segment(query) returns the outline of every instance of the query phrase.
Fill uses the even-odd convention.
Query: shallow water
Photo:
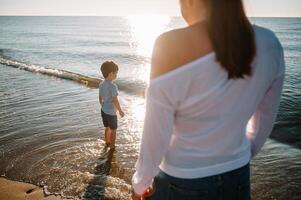
[[[4,63],[0,64],[0,174],[12,179],[47,186],[48,191],[77,199],[129,199],[130,180],[134,170],[134,165],[137,158],[145,111],[143,91],[146,86],[149,70],[149,51],[143,51],[154,41],[148,41],[144,44],[139,38],[140,23],[118,17],[4,17],[0,17],[0,58],[18,62],[22,64],[66,70],[95,78],[101,78],[99,74],[99,63],[105,59],[114,59],[121,67],[117,83],[120,90],[120,101],[127,116],[119,120],[116,152],[110,152],[104,149],[103,134],[98,101],[98,90],[79,83],[38,73],[33,73],[8,66]],[[270,19],[257,18],[251,20],[257,24],[266,26],[274,30],[284,46],[287,65],[287,73],[281,106],[274,131],[263,150],[252,162],[252,194],[255,199],[300,199],[301,193],[301,95],[301,25],[300,19]],[[184,24],[179,18],[172,18],[170,22],[161,24],[155,34]]]

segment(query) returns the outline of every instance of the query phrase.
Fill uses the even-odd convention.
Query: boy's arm
[[[118,111],[122,118],[124,115],[124,114],[120,106],[120,104],[117,96],[113,96],[112,98],[112,102],[115,107]]]
[[[99,102],[101,106],[103,102],[103,101],[102,97],[99,95]]]
[[[99,85],[99,102],[101,106],[103,102],[103,99],[101,95],[101,87]]]

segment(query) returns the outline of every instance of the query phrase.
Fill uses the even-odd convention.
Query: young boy
[[[100,69],[105,79],[99,86],[99,101],[101,105],[101,114],[103,122],[103,124],[105,128],[105,138],[106,146],[111,148],[109,149],[114,149],[115,147],[116,134],[117,126],[117,118],[116,111],[118,111],[121,117],[125,116],[120,106],[118,99],[118,89],[116,85],[112,81],[116,79],[117,78],[118,68],[117,64],[111,61],[107,61],[102,64]]]

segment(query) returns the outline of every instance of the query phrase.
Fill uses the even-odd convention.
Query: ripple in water
[[[80,199],[94,200],[105,199],[130,199],[130,185],[118,177],[114,177],[111,171],[118,169],[118,164],[115,157],[115,152],[109,150],[104,147],[104,142],[100,140],[99,141],[87,143],[58,152],[48,156],[36,162],[30,170],[33,174],[31,178],[33,182],[37,182],[41,185],[47,185],[49,191],[61,191],[62,196],[71,196]]]

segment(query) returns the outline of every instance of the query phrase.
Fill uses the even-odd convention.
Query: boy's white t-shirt
[[[132,179],[132,184],[136,193],[141,194],[151,185],[153,179],[158,173],[160,169],[171,176],[182,178],[200,178],[223,173],[239,168],[249,163],[250,159],[258,153],[272,130],[279,105],[284,78],[285,67],[282,47],[274,33],[264,28],[254,26],[256,41],[257,53],[252,66],[252,76],[242,79],[228,79],[228,74],[215,59],[215,53],[211,53],[172,71],[164,74],[150,81],[146,96],[146,114],[144,122],[144,128],[141,140],[140,153],[136,166],[136,171]]]

